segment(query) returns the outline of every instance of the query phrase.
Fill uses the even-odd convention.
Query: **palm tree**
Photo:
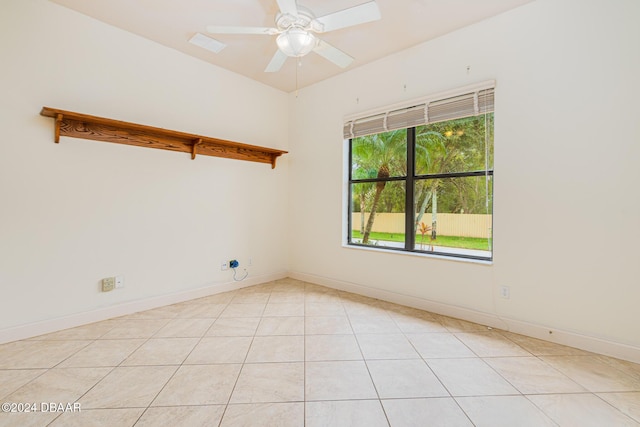
[[[362,244],[368,244],[381,194],[387,183],[386,178],[406,172],[406,131],[402,129],[389,132],[360,137],[353,140],[352,152],[354,168],[353,174],[369,175],[370,177],[384,180],[375,182],[375,191],[371,205],[370,213],[363,234]],[[361,216],[364,209],[361,203]],[[375,177],[371,176],[375,170]],[[354,171],[359,168],[359,172]]]
[[[416,128],[416,168],[417,174],[437,174],[467,170],[481,170],[485,168],[485,161],[492,165],[492,149],[487,153],[483,144],[477,143],[485,139],[485,125],[483,117],[469,117],[450,121],[430,124]],[[415,226],[417,230],[430,203],[432,207],[432,237],[435,238],[436,229],[435,224],[437,213],[437,202],[438,190],[444,183],[439,179],[417,181],[415,192],[416,207],[421,199],[420,207],[416,209]],[[458,208],[470,212],[474,209],[469,209],[467,200],[480,199],[472,196],[473,190],[466,179],[459,180],[450,180],[449,191],[453,189],[458,190],[455,199],[465,205]],[[452,211],[451,200],[445,200],[445,211]]]
[[[417,174],[437,173],[441,172],[446,167],[447,149],[444,136],[440,132],[428,130],[424,127],[417,128],[416,143],[416,170]],[[437,191],[439,184],[439,180],[421,181],[420,190],[416,186],[415,197],[416,206],[418,201],[422,196],[422,201],[419,208],[416,211],[415,224],[416,234],[419,225],[430,202],[432,202],[435,211],[436,203]],[[432,227],[435,220],[435,216],[438,211],[432,212]]]
[[[368,182],[366,183],[360,183],[352,187],[352,192],[353,196],[358,198],[360,214],[360,223],[359,230],[361,234],[364,234],[365,224],[365,207],[369,200],[374,186]],[[375,178],[376,174],[376,171],[371,169],[365,169],[358,167],[352,171],[352,179],[364,179]]]

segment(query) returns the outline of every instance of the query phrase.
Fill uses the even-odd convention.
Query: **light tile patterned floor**
[[[581,426],[640,426],[640,365],[601,356],[430,313],[290,279],[282,280],[122,317],[0,346],[0,402],[31,403],[81,403],[81,412],[0,413],[0,426],[222,426],[334,427],[421,426]]]

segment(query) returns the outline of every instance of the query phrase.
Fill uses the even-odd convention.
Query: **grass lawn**
[[[488,250],[488,246],[487,239],[479,238],[452,236],[443,236],[439,235],[436,240],[433,241],[433,244],[439,246],[483,250]],[[404,242],[405,238],[405,234],[397,234],[377,232],[372,232],[370,235],[370,240],[377,240],[399,242]],[[352,230],[352,238],[357,239],[362,239],[362,234],[357,230]],[[426,250],[431,243],[429,236],[425,235],[424,242],[424,247]],[[416,239],[416,243],[419,247],[421,241],[421,237],[419,234]]]

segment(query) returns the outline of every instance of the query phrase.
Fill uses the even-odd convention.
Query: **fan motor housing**
[[[276,24],[279,30],[283,31],[291,27],[295,27],[307,30],[320,31],[323,29],[317,27],[322,25],[314,19],[316,18],[309,9],[298,5],[298,14],[296,15],[285,13],[279,13],[276,16]]]

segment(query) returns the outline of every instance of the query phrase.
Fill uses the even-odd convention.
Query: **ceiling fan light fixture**
[[[278,36],[276,42],[281,51],[288,56],[293,57],[301,57],[306,55],[312,51],[317,45],[317,39],[314,34],[301,28],[291,27]]]

